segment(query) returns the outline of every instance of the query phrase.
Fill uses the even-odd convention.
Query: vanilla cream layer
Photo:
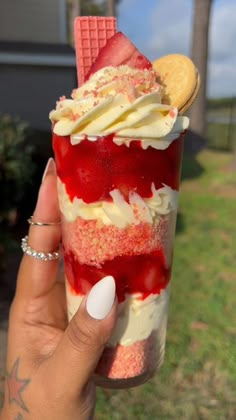
[[[107,345],[114,346],[118,344],[125,346],[131,345],[138,341],[148,338],[151,333],[156,330],[165,329],[167,321],[169,296],[169,286],[158,295],[152,294],[144,300],[138,299],[138,295],[127,295],[125,301],[119,304],[118,311],[118,317],[116,326],[110,339]],[[85,297],[81,295],[75,295],[71,290],[66,279],[66,288],[68,312],[68,318],[71,319],[79,307],[82,300]]]
[[[152,197],[143,199],[140,195],[132,191],[129,196],[129,202],[126,201],[120,191],[117,188],[110,192],[112,201],[102,201],[91,203],[86,203],[81,199],[76,197],[71,201],[66,191],[66,187],[58,177],[58,192],[60,209],[67,222],[74,222],[78,216],[86,220],[100,220],[103,224],[108,225],[112,224],[120,228],[123,228],[130,224],[137,224],[141,222],[153,223],[153,220],[160,216],[172,213],[176,214],[178,205],[178,192],[165,185],[156,191],[154,184],[152,184]]]

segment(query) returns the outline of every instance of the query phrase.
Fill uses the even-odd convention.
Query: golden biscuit
[[[186,113],[186,112],[191,106],[195,100],[198,94],[200,87],[201,83],[200,79],[200,75],[198,73],[197,78],[197,82],[196,87],[192,95],[189,99],[179,110],[179,114],[182,115]]]
[[[154,69],[157,73],[157,80],[164,88],[164,96],[162,100],[163,103],[171,105],[178,108],[181,112],[186,110],[188,102],[191,105],[196,96],[196,89],[198,93],[200,83],[200,79],[196,68],[191,59],[186,56],[179,54],[171,54],[162,57],[156,60],[152,63]]]

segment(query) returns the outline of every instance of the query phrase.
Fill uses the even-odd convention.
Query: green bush
[[[27,144],[27,136],[29,129],[28,124],[17,119],[14,119],[8,115],[0,115],[0,189],[1,193],[0,208],[0,224],[7,223],[11,220],[11,215],[16,212],[19,202],[23,199],[26,187],[32,182],[32,177],[35,169],[32,157],[33,149],[32,145]]]

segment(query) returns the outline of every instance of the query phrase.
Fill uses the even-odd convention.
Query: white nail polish
[[[110,312],[114,302],[116,289],[114,277],[110,276],[106,276],[93,286],[89,293],[87,297],[86,306],[87,311],[90,316],[98,320],[104,319]]]
[[[55,162],[53,158],[49,158],[44,171],[42,178],[42,184],[47,174],[52,173],[54,173],[55,175],[56,171]]]

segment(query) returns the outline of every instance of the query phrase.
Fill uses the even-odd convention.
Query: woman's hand
[[[115,289],[113,279],[101,280],[84,301],[68,326],[67,323],[64,283],[60,279],[57,260],[43,261],[24,254],[20,267],[15,297],[10,312],[9,325],[5,398],[1,420],[11,419],[20,420],[77,420],[92,418],[95,405],[95,386],[91,379],[106,342],[110,336],[115,323],[117,306],[115,298]],[[57,222],[60,217],[57,199],[55,167],[54,160],[50,159],[39,193],[37,205],[33,216],[35,221],[46,222]],[[30,226],[28,242],[33,249],[47,253],[57,249],[61,239],[61,230],[59,224],[45,226]],[[98,290],[95,301],[93,294]]]

